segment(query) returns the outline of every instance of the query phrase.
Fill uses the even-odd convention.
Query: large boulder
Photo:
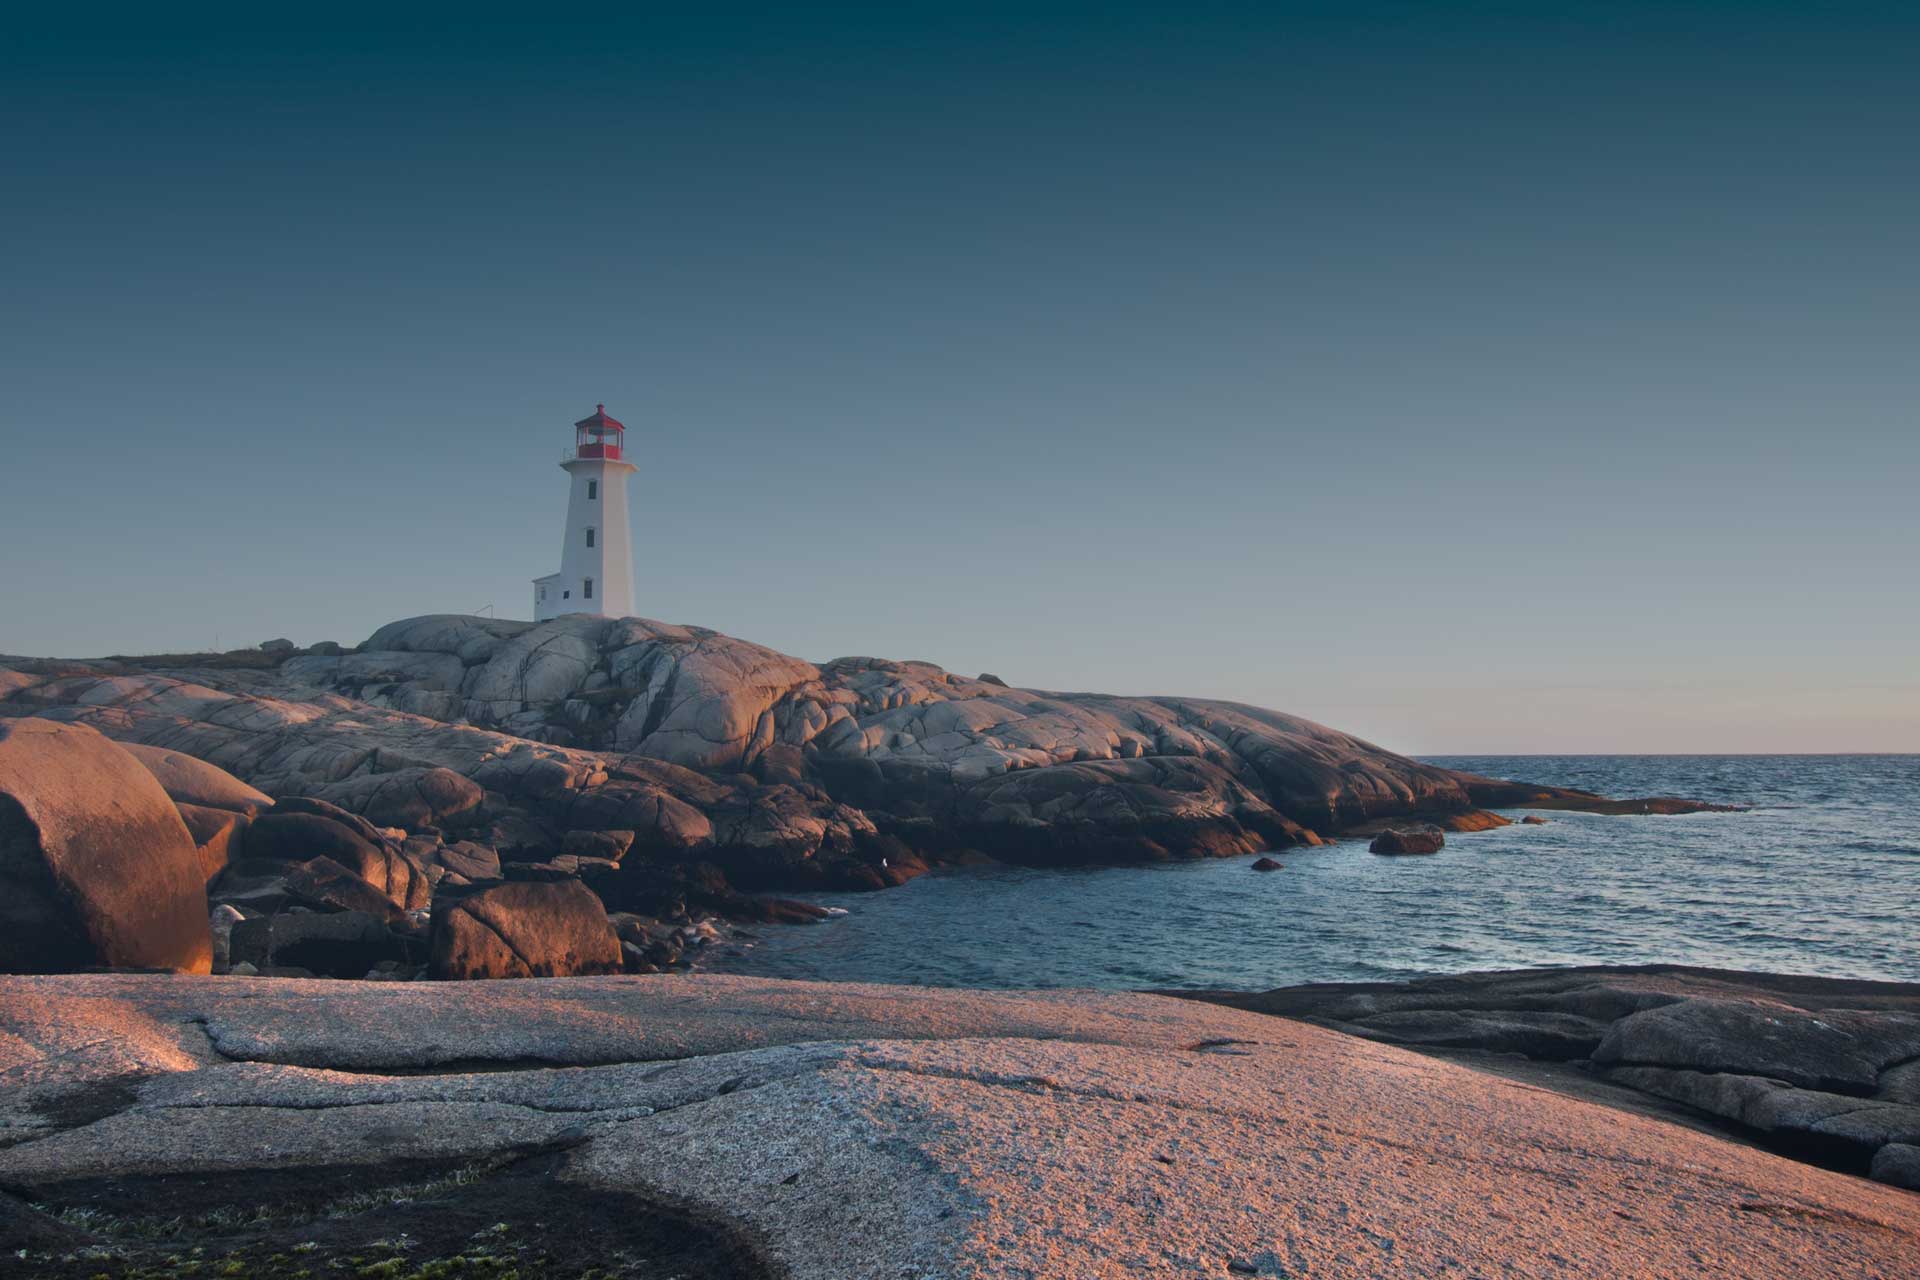
[[[478,889],[447,891],[434,900],[430,959],[432,976],[447,979],[523,978],[620,973],[623,967],[619,939],[598,896],[575,880],[556,881],[512,881]]]
[[[167,792],[139,761],[93,729],[30,718],[0,722],[0,971],[56,973],[94,966],[158,968],[197,973],[209,972],[212,957],[204,874],[192,838]]]

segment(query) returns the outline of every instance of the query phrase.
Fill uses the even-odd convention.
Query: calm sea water
[[[1394,858],[1371,855],[1362,840],[1281,853],[1284,871],[1254,874],[1244,858],[1152,867],[1085,870],[976,869],[939,873],[881,893],[818,896],[849,914],[816,926],[764,930],[757,945],[715,967],[778,976],[1010,988],[1188,986],[1259,988],[1312,981],[1384,979],[1477,969],[1566,964],[1662,962],[1920,981],[1920,756],[1668,757],[1448,757],[1435,764],[1623,796],[1667,794],[1752,806],[1742,813],[1622,818],[1548,812],[1550,824],[1457,835],[1434,857]]]

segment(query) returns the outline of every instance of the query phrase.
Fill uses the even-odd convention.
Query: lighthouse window
[[[593,578],[584,579],[583,597],[589,599],[593,599]]]
[[[587,527],[585,531],[585,545],[590,548],[595,545],[595,529],[592,527]]]
[[[597,500],[597,480],[590,479],[587,488],[587,500]]]

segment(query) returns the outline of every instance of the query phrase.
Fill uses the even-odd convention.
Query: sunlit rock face
[[[877,865],[903,842],[929,857],[967,848],[1038,862],[1097,862],[1236,854],[1303,842],[1360,821],[1408,813],[1444,813],[1513,800],[1500,785],[1414,761],[1299,717],[1223,701],[1034,691],[954,674],[927,663],[853,657],[815,664],[709,630],[638,619],[569,615],[540,624],[438,614],[385,625],[354,653],[296,655],[265,669],[166,668],[117,664],[30,664],[0,684],[0,712],[83,722],[119,739],[156,745],[212,762],[270,794],[332,797],[350,808],[417,821],[479,823],[508,806],[558,830],[633,830],[642,856],[727,855],[735,869],[777,883],[805,863],[858,857]]]
[[[1149,811],[1200,814],[1274,811],[1297,823],[1330,825],[1378,813],[1467,807],[1471,800],[1458,774],[1423,765],[1304,719],[1223,701],[1029,691],[950,673],[930,664],[854,656],[816,665],[717,632],[638,619],[564,618],[538,625],[436,615],[389,624],[355,655],[293,659],[283,671],[288,678],[436,719],[464,721],[543,741],[646,756],[693,768],[813,780],[876,803],[932,788],[971,818],[1048,821],[1030,811],[1024,788],[983,787],[970,805],[968,795],[989,778],[1064,765],[1157,758],[1178,760],[1173,803],[1149,797]],[[1079,784],[1053,783],[1070,793],[1118,787],[1105,804],[1144,782],[1166,784],[1166,768],[1080,771]],[[1087,799],[1050,795],[1060,812],[1085,809]],[[456,657],[465,667],[455,690],[440,663]]]

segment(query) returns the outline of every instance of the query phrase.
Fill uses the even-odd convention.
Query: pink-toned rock
[[[120,746],[151,772],[175,804],[226,810],[251,816],[273,806],[273,799],[219,767],[198,758],[175,751],[134,742],[122,742]]]
[[[233,861],[243,855],[245,832],[252,819],[244,813],[186,803],[177,803],[176,807],[195,844],[205,882],[210,883]]]
[[[506,882],[474,890],[449,891],[435,898],[432,919],[431,970],[434,977],[450,979],[520,978],[620,973],[623,966],[619,940],[599,897],[576,880]]]
[[[139,967],[206,973],[212,964],[205,879],[195,844],[167,792],[138,760],[92,729],[30,718],[0,722],[0,971],[59,972],[92,966]]]

